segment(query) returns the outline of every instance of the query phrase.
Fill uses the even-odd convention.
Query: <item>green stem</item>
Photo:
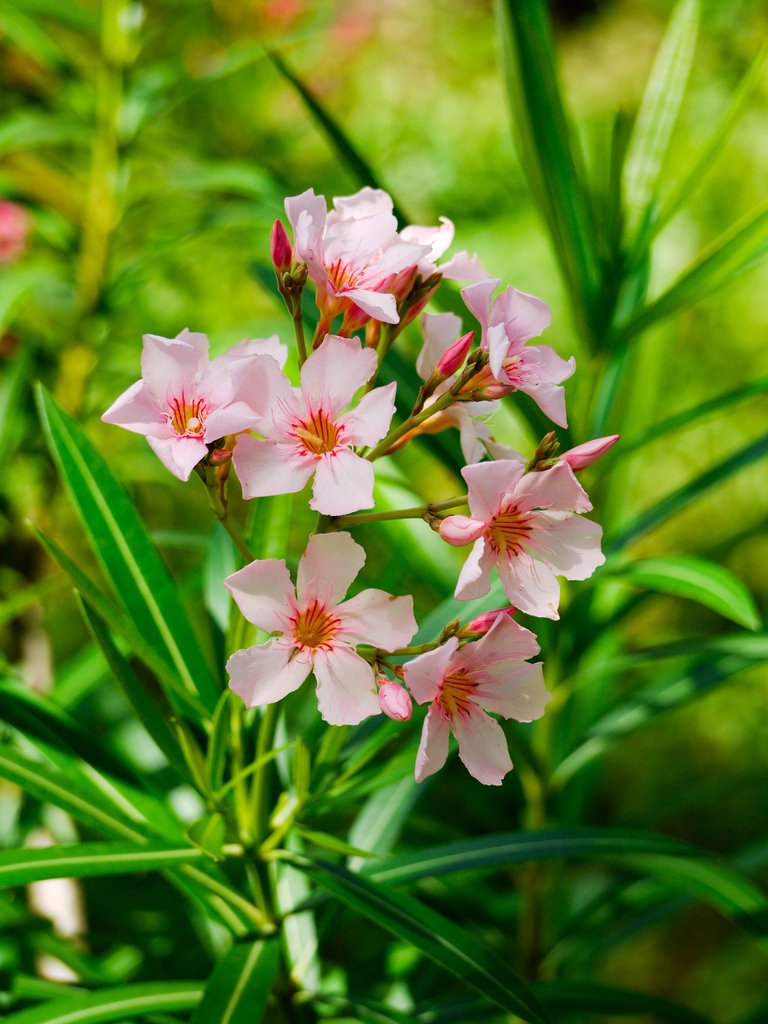
[[[292,317],[297,348],[299,367],[303,366],[307,358],[307,353],[302,314],[299,300],[298,307]]]
[[[342,528],[374,522],[418,518],[463,506],[467,504],[467,496],[465,495],[405,509],[369,513],[351,514],[333,518],[330,523],[336,528]]]
[[[392,343],[391,334],[391,325],[382,324],[380,325],[378,342],[376,347],[377,359],[377,365],[365,388],[365,393],[370,392],[375,386],[378,375],[385,356],[389,349]]]

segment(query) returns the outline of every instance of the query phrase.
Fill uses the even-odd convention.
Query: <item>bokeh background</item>
[[[491,3],[474,0],[307,2],[300,0],[154,0],[150,2],[7,0],[0,9],[0,195],[28,212],[25,250],[0,267],[0,358],[4,367],[0,494],[0,623],[6,669],[40,692],[49,693],[152,774],[164,766],[128,713],[88,635],[66,579],[40,548],[27,521],[55,537],[89,571],[98,572],[44,448],[30,385],[39,378],[80,422],[132,493],[190,603],[220,606],[209,567],[211,525],[203,488],[171,479],[141,439],[100,423],[99,414],[138,376],[141,334],[173,336],[184,327],[208,333],[214,353],[246,337],[289,336],[289,323],[269,286],[268,236],[284,197],[311,187],[328,196],[353,193],[363,182],[264,48],[272,48],[333,117],[413,223],[433,224],[443,214],[456,223],[456,248],[477,252],[487,270],[550,303],[554,322],[545,340],[578,362],[567,392],[573,443],[588,439],[596,378],[605,365],[576,332],[547,233],[516,155]],[[750,663],[618,738],[546,810],[545,822],[647,828],[680,837],[738,861],[768,882],[768,676],[754,652]],[[600,898],[615,899],[599,868],[553,865],[537,881],[555,927],[542,976],[590,977],[667,996],[728,1022],[748,1013],[768,990],[768,964],[760,945],[706,907],[653,903],[645,913],[641,891],[610,927],[600,922]],[[757,261],[748,274],[640,335],[605,427],[630,442],[662,420],[767,374],[768,269]],[[715,611],[674,596],[643,597],[605,584],[585,609],[573,606],[570,649],[557,648],[556,629],[543,629],[554,685],[578,671],[578,688],[593,696],[548,727],[570,729],[565,751],[597,715],[643,688],[665,683],[697,647],[743,631]],[[598,173],[616,110],[635,111],[673,5],[661,0],[553,4],[560,69],[570,111]],[[617,451],[584,475],[599,519],[613,538],[641,512],[768,432],[764,391],[753,394],[624,457]],[[90,882],[85,899],[89,936],[74,973],[114,970],[109,978],[199,977],[208,970],[203,945],[172,924],[182,915],[162,881]],[[711,173],[654,243],[650,294],[660,293],[713,240],[764,202],[768,146],[768,76],[763,71]],[[631,546],[633,558],[679,552],[704,556],[734,571],[764,610],[768,601],[767,466],[759,458],[682,508]],[[690,85],[664,169],[670,184],[681,178],[710,135],[766,35],[768,12],[760,0],[705,1]],[[414,800],[400,841],[406,847],[534,824],[523,781],[512,776],[502,791],[483,790],[455,762]],[[446,548],[422,525],[391,524],[364,534],[370,579],[395,593],[414,592],[422,620],[449,594],[465,553]],[[347,917],[330,919],[323,936],[329,966],[371,984],[418,992],[437,980],[408,951]],[[518,874],[511,870],[427,883],[425,894],[515,960],[507,923],[517,910]],[[380,502],[407,505],[456,493],[455,438],[412,446],[381,472]],[[42,825],[56,838],[73,838],[73,825],[7,787],[0,792],[0,840],[11,846]],[[10,968],[40,952],[28,928],[14,925],[24,898],[17,893],[0,906],[8,927],[0,956]],[[498,438],[530,452],[541,431],[512,401],[494,423]],[[677,658],[628,660],[612,675],[590,669],[599,650],[620,657],[673,642],[683,645]],[[595,898],[583,937],[569,944],[566,924]],[[322,827],[346,835],[353,811],[342,807]],[[299,515],[291,528],[297,556],[311,522]],[[400,341],[405,361],[419,350],[415,326]],[[634,604],[618,621],[612,614],[628,593]],[[48,936],[50,951],[66,960],[62,945]]]

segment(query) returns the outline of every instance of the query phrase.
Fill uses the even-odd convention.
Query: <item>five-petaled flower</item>
[[[287,357],[287,350],[276,338],[244,340],[213,360],[208,361],[208,337],[204,334],[192,333],[185,329],[174,340],[147,334],[143,337],[142,378],[125,391],[102,416],[102,420],[146,436],[149,444],[168,469],[182,480],[188,479],[193,469],[209,452],[208,445],[223,438],[258,426],[269,403],[267,381],[278,374]]]
[[[381,711],[373,667],[354,650],[359,643],[390,652],[408,643],[416,630],[411,596],[394,597],[380,590],[367,589],[347,601],[341,600],[365,562],[365,551],[347,533],[313,534],[298,565],[296,593],[284,559],[256,560],[224,580],[245,618],[267,632],[280,634],[264,643],[234,653],[227,663],[231,688],[250,707],[277,702],[302,684],[311,671],[315,673],[319,710],[328,724],[353,725]]]
[[[563,360],[551,347],[544,345],[525,345],[529,340],[540,335],[551,324],[551,310],[541,299],[509,287],[492,301],[492,295],[499,283],[498,278],[469,285],[461,291],[468,308],[482,325],[481,346],[490,355],[488,364],[475,380],[468,383],[467,390],[477,390],[488,397],[497,398],[516,390],[527,393],[553,422],[563,427],[567,426],[564,391],[560,385],[575,372],[575,359]]]
[[[246,498],[300,491],[314,474],[313,497],[309,505],[319,513],[335,516],[373,507],[374,472],[372,463],[355,453],[354,446],[375,444],[385,436],[394,412],[395,383],[371,390],[350,413],[342,414],[356,392],[371,376],[377,367],[376,352],[362,348],[357,338],[346,339],[329,335],[307,360],[301,370],[301,390],[294,389],[287,378],[274,367],[267,386],[271,399],[269,411],[259,429],[263,440],[246,435],[239,439],[234,452],[234,463]]]
[[[499,785],[512,766],[502,728],[488,712],[525,723],[541,717],[550,695],[545,689],[541,663],[529,664],[526,660],[540,652],[535,636],[507,616],[500,616],[482,639],[460,647],[458,638],[452,637],[439,647],[415,658],[404,666],[405,680],[416,702],[431,704],[423,725],[415,772],[417,783],[437,772],[447,760],[449,734],[451,730],[458,741],[460,758],[472,776],[485,785]]]
[[[398,234],[392,199],[382,190],[366,187],[353,195],[333,199],[334,208],[329,214],[324,196],[317,196],[312,189],[285,200],[286,212],[293,228],[295,258],[307,265],[309,275],[317,287],[317,304],[324,324],[329,326],[335,316],[342,313],[353,319],[355,326],[361,326],[369,318],[392,324],[399,322],[395,298],[388,290],[397,273],[416,264],[430,251],[429,246],[403,240]]]
[[[558,619],[559,589],[557,574],[571,580],[587,579],[604,560],[600,547],[602,531],[599,525],[578,515],[591,509],[591,503],[567,462],[561,461],[546,471],[525,473],[525,461],[520,457],[464,467],[462,474],[468,485],[468,499],[471,516],[451,515],[441,521],[439,531],[442,538],[458,547],[474,541],[474,546],[461,572],[455,592],[460,601],[474,599],[489,592],[491,568],[496,564],[506,596],[514,606],[531,615]]]

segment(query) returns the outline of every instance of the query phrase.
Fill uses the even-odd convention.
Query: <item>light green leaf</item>
[[[632,235],[656,201],[664,162],[671,136],[681,108],[694,55],[698,30],[699,8],[698,0],[680,0],[671,18],[648,81],[630,139],[623,171],[623,186],[627,215],[627,227]]]
[[[137,630],[171,661],[185,687],[212,711],[221,689],[208,668],[188,616],[180,604],[177,590],[126,492],[113,476],[107,464],[76,423],[58,407],[44,389],[39,388],[38,399],[41,420],[52,453],[98,558],[117,595]]]
[[[280,962],[279,943],[277,937],[261,941],[240,941],[219,961],[206,987],[204,995],[192,1019],[192,1024],[258,1024],[262,1021]]]
[[[231,691],[227,690],[222,694],[214,713],[205,757],[207,781],[210,789],[213,793],[222,786],[226,764],[227,754],[231,747],[231,727],[232,705]]]
[[[153,843],[141,846],[125,843],[86,843],[45,848],[23,849],[0,851],[0,888],[23,885],[42,879],[75,877],[83,878],[155,871],[206,859],[203,850],[187,846],[175,846]]]
[[[671,555],[645,559],[616,566],[601,575],[607,578],[617,578],[638,587],[693,600],[746,628],[757,631],[761,626],[761,620],[753,597],[738,577],[725,567],[705,559],[687,555]]]
[[[70,995],[64,998],[47,1000],[43,1005],[7,1015],[4,1019],[5,1024],[107,1024],[114,1021],[142,1018],[146,1015],[189,1011],[199,1004],[203,991],[203,985],[193,982],[163,982],[136,984],[128,986],[105,989],[90,994]]]
[[[190,842],[210,856],[215,860],[224,860],[223,848],[226,840],[226,823],[221,813],[215,812],[203,816],[191,824],[186,830],[186,835]]]
[[[460,927],[413,899],[354,874],[339,866],[297,855],[289,855],[289,862],[305,873],[321,887],[349,907],[416,948],[434,962],[483,994],[486,998],[531,1024],[546,1024],[550,1020],[527,985],[508,969],[507,964]]]

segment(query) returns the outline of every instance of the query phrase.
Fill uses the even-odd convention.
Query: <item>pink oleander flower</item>
[[[564,391],[560,385],[575,372],[575,359],[563,360],[551,347],[544,345],[525,345],[529,340],[540,335],[551,324],[551,313],[548,306],[538,298],[509,287],[493,301],[491,296],[500,282],[497,278],[470,285],[461,291],[468,308],[479,321],[482,327],[481,346],[489,355],[489,364],[478,376],[477,381],[468,383],[467,390],[485,390],[487,397],[500,398],[503,393],[518,390],[528,394],[551,420],[562,427],[567,426]]]
[[[411,718],[412,708],[412,702],[410,696],[405,688],[385,678],[379,684],[378,697],[381,710],[389,718],[396,721],[406,721]]]
[[[263,440],[246,435],[237,440],[233,460],[246,498],[299,492],[314,475],[313,495],[309,507],[325,515],[335,516],[373,507],[374,468],[372,463],[356,454],[353,445],[374,445],[386,435],[394,412],[395,383],[370,390],[350,412],[343,414],[358,389],[370,378],[377,366],[377,356],[373,350],[361,348],[358,338],[349,339],[328,335],[301,368],[301,390],[294,389],[286,377],[274,368],[267,387],[271,396],[269,409],[259,428]]]
[[[285,201],[286,212],[293,227],[295,258],[307,265],[309,275],[317,286],[317,303],[324,323],[329,326],[334,317],[342,312],[353,319],[355,327],[363,325],[368,318],[392,324],[398,323],[396,299],[389,289],[397,273],[416,264],[428,251],[426,246],[402,240],[398,235],[392,200],[384,191],[365,187],[352,196],[334,198],[334,210],[328,213],[324,196],[317,196],[312,189]]]
[[[619,434],[608,436],[590,441],[575,447],[567,451],[560,456],[561,460],[567,462],[575,472],[582,470],[604,455],[620,438]]]
[[[29,226],[29,215],[26,209],[10,201],[0,201],[0,264],[12,263],[24,251],[27,241]]]
[[[260,645],[236,652],[227,663],[231,688],[250,707],[274,703],[295,690],[314,671],[320,715],[331,725],[352,725],[381,712],[373,667],[354,650],[359,643],[391,651],[407,644],[416,631],[412,597],[394,597],[377,589],[367,589],[347,601],[341,600],[365,562],[365,551],[347,533],[313,534],[298,565],[296,592],[284,559],[256,560],[224,580],[243,615],[258,627],[277,636]]]
[[[146,436],[149,444],[168,469],[181,480],[187,480],[195,466],[208,454],[208,445],[227,436],[253,428],[259,424],[270,400],[266,385],[273,370],[276,375],[287,358],[287,351],[277,338],[244,340],[222,355],[208,361],[208,336],[185,329],[174,340],[147,334],[143,337],[142,378],[125,391],[102,416],[102,420]]]
[[[501,616],[482,639],[460,647],[455,636],[434,650],[417,657],[405,665],[405,681],[418,704],[432,703],[424,721],[415,770],[416,781],[420,782],[440,769],[447,759],[449,735],[452,731],[458,742],[460,758],[471,775],[485,785],[500,785],[504,777],[513,767],[502,728],[489,713],[527,723],[542,716],[550,695],[545,689],[541,663],[528,664],[526,660],[540,652],[535,636],[506,616]]]
[[[450,544],[463,545],[474,541],[474,546],[460,574],[455,593],[460,601],[482,597],[489,590],[491,571],[495,563],[508,600],[524,613],[558,619],[559,589],[557,574],[574,581],[588,578],[605,559],[600,550],[601,526],[577,515],[591,510],[591,503],[566,462],[560,462],[546,471],[525,473],[525,461],[518,454],[516,458],[468,466],[461,471],[467,483],[471,516],[455,515],[446,517],[439,525],[440,535]]]

